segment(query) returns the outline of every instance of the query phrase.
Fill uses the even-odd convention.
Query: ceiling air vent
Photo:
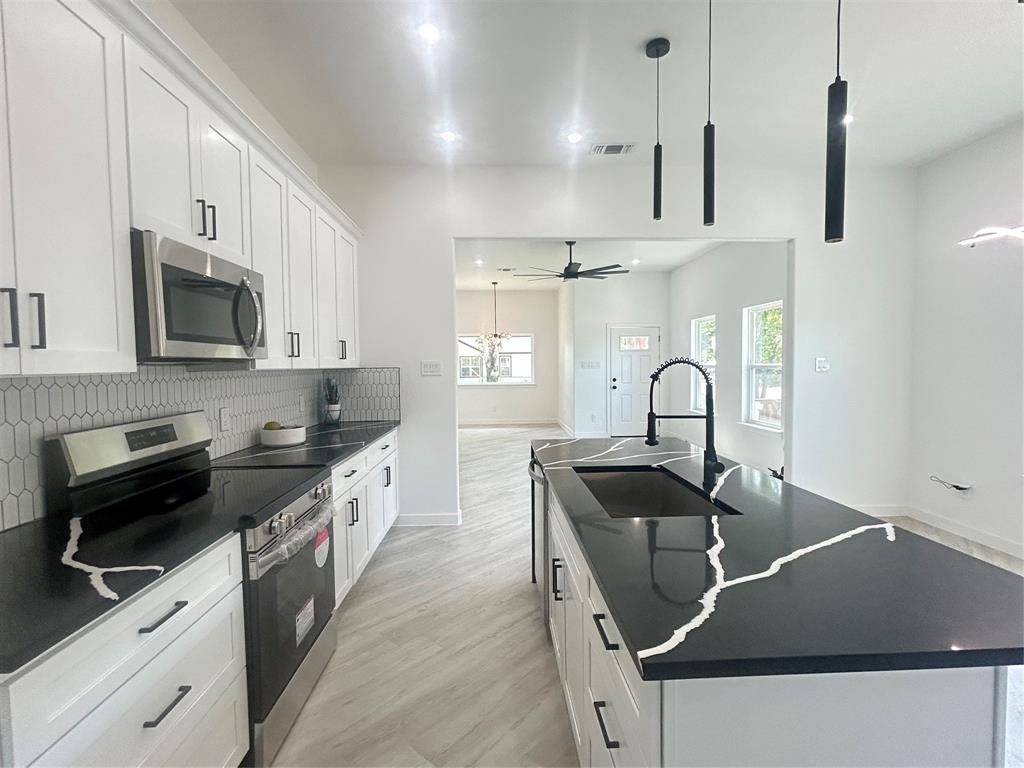
[[[506,273],[510,273],[514,271],[514,268],[510,267],[501,267],[496,270],[499,272]]]
[[[634,148],[636,144],[628,143],[608,143],[604,144],[595,144],[591,146],[589,155],[622,155],[629,154]]]

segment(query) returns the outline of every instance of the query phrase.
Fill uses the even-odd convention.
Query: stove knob
[[[276,535],[282,533],[284,529],[284,521],[279,518],[275,518],[270,521],[268,525],[268,530],[270,534]]]

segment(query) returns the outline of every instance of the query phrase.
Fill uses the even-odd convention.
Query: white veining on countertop
[[[709,494],[709,496],[712,502],[715,500],[725,481],[731,473],[741,468],[742,465],[735,465],[722,473],[717,479],[715,485]]]
[[[579,441],[581,438],[575,438],[570,440],[558,443],[548,443],[534,450],[535,453],[548,448],[553,448],[571,444]]]
[[[729,580],[726,579],[720,556],[725,546],[719,527],[719,515],[711,517],[715,542],[707,552],[708,559],[715,574],[714,583],[708,588],[700,599],[701,611],[688,622],[676,630],[668,640],[661,644],[638,652],[638,660],[668,652],[682,643],[690,632],[704,624],[715,610],[717,598],[722,591],[731,587],[769,577],[778,573],[782,566],[814,551],[837,544],[869,530],[880,529],[885,530],[887,542],[895,541],[895,527],[890,523],[871,524],[858,527],[812,545],[798,549],[773,561],[769,567],[763,571]],[[716,492],[729,472],[725,472],[716,486]]]
[[[663,460],[651,465],[654,468],[662,467],[665,464],[676,461],[687,460],[702,455],[703,451],[699,450],[677,457]]]
[[[71,518],[69,540],[61,559],[62,564],[87,572],[91,584],[102,597],[112,600],[120,600],[119,595],[107,586],[104,580],[104,576],[109,573],[152,570],[162,575],[165,567],[156,565],[101,567],[82,563],[74,559],[77,553],[82,530],[81,518]]]

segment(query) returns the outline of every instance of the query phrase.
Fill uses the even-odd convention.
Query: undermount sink
[[[611,518],[705,516],[728,514],[688,487],[677,477],[663,468],[655,467],[627,467],[615,469],[582,467],[574,467],[578,476]]]

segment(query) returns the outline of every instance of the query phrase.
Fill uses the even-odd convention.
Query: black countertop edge
[[[268,447],[257,444],[217,458],[211,463],[217,469],[287,466],[336,467],[367,448],[370,444],[398,429],[401,424],[401,420],[381,420],[352,422],[322,423],[307,427],[307,440],[300,444],[286,447]],[[337,443],[324,442],[323,437],[337,433],[343,442]]]

